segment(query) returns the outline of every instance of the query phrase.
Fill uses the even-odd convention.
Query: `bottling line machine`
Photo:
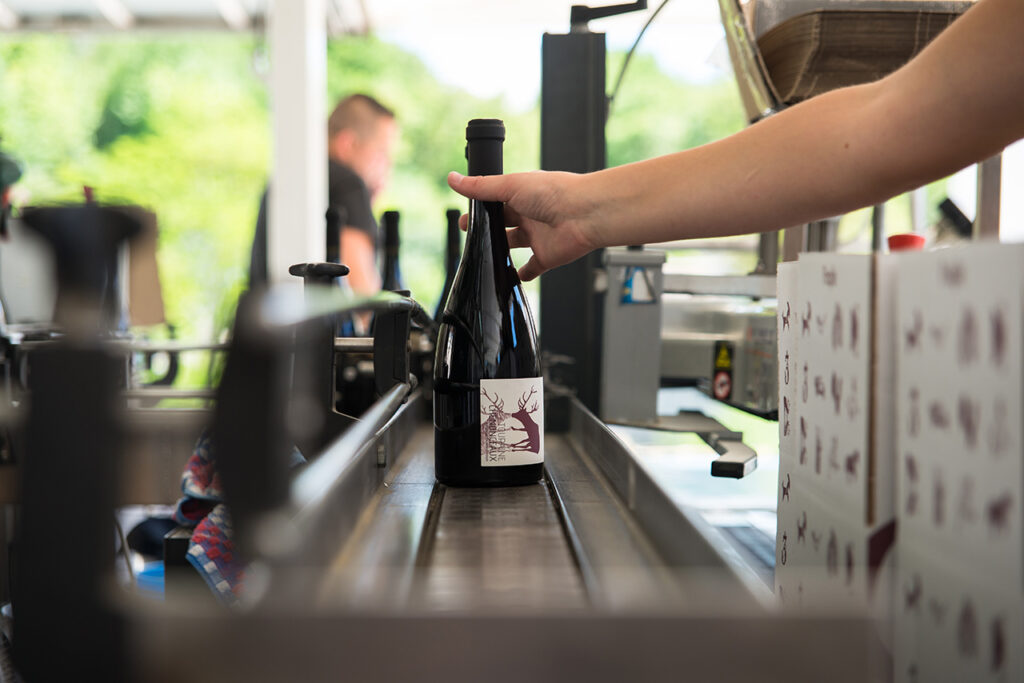
[[[70,674],[89,680],[329,680],[344,672],[361,680],[392,680],[435,674],[454,680],[546,678],[572,674],[607,680],[672,673],[744,678],[775,666],[786,654],[809,649],[787,677],[810,681],[839,666],[838,680],[862,680],[871,638],[864,619],[771,614],[769,585],[757,571],[758,561],[695,511],[677,502],[653,465],[642,461],[574,396],[547,396],[569,418],[565,430],[549,429],[545,481],[533,486],[504,489],[450,489],[434,482],[432,426],[423,417],[424,396],[410,365],[410,338],[431,332],[432,320],[413,300],[391,293],[360,301],[322,284],[345,267],[303,263],[292,270],[306,280],[304,295],[281,289],[248,293],[240,304],[214,409],[192,412],[126,406],[127,345],[111,337],[98,274],[110,266],[115,245],[134,229],[114,209],[88,207],[53,209],[66,226],[92,221],[92,252],[103,258],[79,261],[79,277],[60,279],[58,297],[80,303],[74,314],[58,308],[59,333],[45,345],[29,349],[28,389],[4,416],[16,432],[16,458],[4,474],[20,471],[18,533],[13,560],[14,661],[25,680],[66,680]],[[206,427],[216,439],[218,466],[234,524],[236,548],[247,564],[242,606],[233,612],[211,605],[208,595],[173,588],[181,577],[168,568],[166,602],[154,604],[111,585],[110,521],[116,504],[136,498],[120,474],[151,444],[157,449]],[[356,347],[373,356],[379,399],[353,422],[335,412],[331,368],[337,356]],[[335,339],[333,318],[351,310],[373,310],[378,319],[373,340]],[[294,472],[288,466],[290,444],[301,444],[310,462]],[[68,236],[59,230],[46,233],[56,243]]]
[[[327,285],[345,269],[337,264],[299,263],[290,272],[304,281],[304,291],[282,287],[250,292],[240,301],[230,341],[222,345],[153,345],[113,335],[108,277],[118,248],[138,227],[116,211],[90,206],[63,210],[62,220],[93,226],[80,234],[91,257],[57,265],[59,306],[52,334],[28,338],[15,326],[5,328],[4,369],[24,368],[24,386],[7,382],[3,418],[7,454],[0,462],[0,488],[8,527],[18,522],[8,584],[17,634],[4,624],[18,669],[27,680],[334,680],[342,675],[367,682],[441,677],[456,681],[572,678],[833,681],[869,680],[889,667],[871,618],[863,612],[793,612],[779,609],[773,595],[774,531],[751,522],[751,511],[772,519],[778,481],[770,453],[757,456],[740,435],[714,418],[713,401],[690,395],[667,411],[656,400],[663,381],[694,383],[715,400],[770,419],[778,413],[773,264],[778,260],[778,238],[761,240],[759,273],[717,278],[664,274],[664,254],[645,248],[605,250],[542,276],[540,313],[546,368],[547,457],[543,482],[522,488],[452,489],[434,482],[428,382],[433,321],[413,299],[395,293],[357,299]],[[161,501],[201,432],[212,433],[237,550],[247,566],[239,607],[220,608],[180,558],[182,534],[167,535],[166,600],[152,602],[114,585],[109,524],[118,505]],[[542,105],[542,167],[589,172],[604,166],[605,36],[587,29],[590,18],[646,5],[640,2],[612,9],[574,8],[571,33],[545,36]],[[153,400],[179,394],[130,382],[132,352],[200,349],[225,354],[224,374],[206,409],[151,408]],[[357,416],[337,412],[337,367],[347,353],[372,359],[376,398]],[[336,338],[336,317],[357,311],[376,314],[372,339]],[[749,34],[733,32],[730,45],[759,79]],[[834,224],[807,228],[803,247],[827,246]],[[71,238],[66,229],[40,229],[60,254]],[[724,21],[736,20],[737,2],[722,0]],[[309,462],[293,469],[288,455],[296,445]]]

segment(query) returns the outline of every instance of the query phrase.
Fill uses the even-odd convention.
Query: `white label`
[[[543,379],[538,377],[525,378],[480,380],[481,467],[529,465],[543,463],[544,415],[543,392]]]

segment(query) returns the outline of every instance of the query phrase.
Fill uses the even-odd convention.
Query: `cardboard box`
[[[1024,564],[1022,496],[1024,489],[1024,383],[1024,246],[978,244],[935,252],[903,255],[899,259],[897,297],[897,505],[900,529],[898,586],[895,608],[897,647],[895,662],[896,680],[1024,681]]]

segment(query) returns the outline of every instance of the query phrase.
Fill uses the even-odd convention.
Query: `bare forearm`
[[[1013,0],[987,0],[955,24],[908,67],[879,82],[828,93],[769,118],[729,138],[696,149],[580,177],[581,196],[594,217],[593,234],[597,246],[756,232],[786,227],[870,205],[945,175],[994,153],[1024,133],[1024,99],[1020,94],[1024,76],[1024,55],[1005,15]],[[1019,27],[1021,10],[1013,10]]]
[[[487,177],[448,176],[451,187],[469,198],[504,202],[510,247],[530,247],[533,254],[518,273],[526,281],[599,247],[767,231],[843,213],[878,202],[990,156],[1024,134],[1024,0],[981,0],[904,68],[876,83],[834,91],[783,111],[729,138],[689,151],[589,174],[540,172]]]
[[[379,272],[377,271],[375,253],[372,243],[366,233],[356,228],[348,227],[342,229],[340,240],[340,252],[342,256],[342,261],[351,268],[349,274],[346,278],[350,287],[355,293],[367,295],[377,293],[381,288],[381,281]]]

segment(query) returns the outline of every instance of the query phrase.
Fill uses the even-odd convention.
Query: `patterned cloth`
[[[182,476],[182,490],[185,496],[179,500],[174,517],[180,525],[195,527],[190,541],[187,558],[207,583],[212,591],[223,604],[230,606],[236,605],[243,589],[244,567],[237,559],[232,540],[232,526],[229,511],[222,502],[222,490],[219,476],[216,470],[212,444],[208,433],[204,432],[199,438]]]
[[[223,502],[221,483],[216,468],[214,451],[209,434],[205,431],[199,438],[182,476],[182,490],[185,496],[178,501],[174,518],[182,526],[194,526],[187,557],[220,601],[227,606],[236,606],[244,588],[245,567],[239,560],[233,544],[233,527],[229,510]],[[293,467],[307,462],[297,449],[292,449],[291,462]]]
[[[230,514],[226,505],[222,503],[216,505],[195,528],[190,542],[187,558],[205,580],[213,592],[223,604],[230,606],[236,605],[242,593],[245,572],[242,563],[237,560],[232,540],[233,529]]]

